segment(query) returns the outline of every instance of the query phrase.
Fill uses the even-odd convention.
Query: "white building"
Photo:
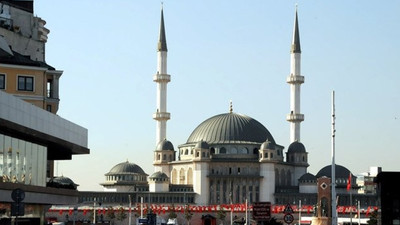
[[[284,153],[284,147],[276,143],[269,130],[256,120],[248,116],[234,112],[231,104],[229,112],[214,116],[201,123],[190,135],[186,142],[180,145],[175,149],[173,144],[166,139],[166,122],[171,115],[166,112],[167,100],[166,84],[170,81],[170,77],[167,73],[167,48],[163,12],[161,12],[160,36],[158,46],[158,70],[154,78],[157,83],[157,112],[152,116],[157,122],[157,144],[154,154],[153,164],[157,173],[163,172],[169,179],[170,185],[191,185],[195,194],[195,202],[199,204],[217,204],[243,202],[247,199],[251,202],[258,201],[269,201],[274,202],[274,194],[277,187],[287,187],[298,186],[298,179],[307,172],[308,162],[306,149],[300,141],[300,122],[304,120],[304,115],[300,113],[300,86],[304,81],[304,77],[300,75],[300,44],[298,24],[296,11],[291,54],[291,73],[287,80],[291,87],[291,112],[286,119],[291,123],[291,136],[292,144],[288,147],[288,151]],[[168,190],[155,187],[151,190]],[[163,185],[161,181],[158,185]]]

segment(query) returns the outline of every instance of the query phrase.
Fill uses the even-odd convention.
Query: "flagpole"
[[[352,224],[352,219],[353,215],[352,217],[352,210],[353,212],[352,208],[353,210],[352,197],[352,192],[350,188],[350,224]]]
[[[336,201],[336,186],[335,167],[335,131],[336,133],[335,126],[335,93],[336,92],[332,91],[332,132],[331,151],[332,162],[331,169],[331,176],[332,174],[331,181],[331,195],[332,221],[332,225],[337,225],[337,220]]]

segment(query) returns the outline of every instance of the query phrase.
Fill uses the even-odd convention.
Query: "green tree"
[[[114,223],[114,220],[116,217],[114,210],[112,206],[110,206],[107,208],[106,217],[110,222],[111,225],[115,224]]]
[[[121,205],[117,210],[116,215],[115,215],[117,220],[122,222],[124,220],[127,218],[127,214],[126,214],[124,209]]]
[[[175,211],[175,207],[173,203],[170,210],[169,209],[168,217],[169,219],[173,219],[177,218],[177,215]]]
[[[226,213],[222,206],[219,206],[219,209],[217,213],[217,218],[220,220],[221,224],[224,224],[226,216]]]
[[[368,225],[377,225],[378,223],[378,212],[379,211],[375,210],[370,214],[369,219],[367,222]]]
[[[193,215],[193,214],[190,210],[188,205],[186,205],[184,211],[184,218],[185,218],[188,225],[190,225],[190,221]]]

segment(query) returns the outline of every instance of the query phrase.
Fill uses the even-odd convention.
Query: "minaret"
[[[286,120],[290,123],[290,144],[297,140],[300,141],[300,124],[304,119],[304,115],[300,113],[300,87],[303,82],[304,84],[304,76],[300,76],[301,54],[300,41],[298,23],[297,6],[295,12],[295,17],[293,33],[293,37],[291,47],[291,63],[290,74],[287,78],[287,82],[290,86],[290,113],[286,116]]]
[[[159,38],[158,44],[157,55],[157,59],[158,63],[157,68],[157,73],[153,77],[153,81],[157,83],[157,107],[156,111],[153,115],[153,119],[157,121],[156,134],[156,145],[162,140],[166,139],[166,123],[170,118],[170,113],[167,112],[167,85],[171,78],[169,74],[167,74],[167,47],[164,23],[163,8],[161,8],[161,18]]]

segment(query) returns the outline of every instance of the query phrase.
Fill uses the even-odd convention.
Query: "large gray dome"
[[[238,114],[234,113],[227,113],[214,116],[206,120],[199,125],[192,133],[187,140],[187,144],[194,143],[201,141],[205,141],[209,144],[252,144],[256,143],[260,144],[267,140],[274,144],[276,144],[271,134],[261,123],[254,119],[245,115]]]
[[[106,175],[121,174],[130,174],[134,173],[141,174],[146,174],[141,167],[133,163],[128,162],[130,161],[125,161],[127,162],[120,163],[114,166]]]

